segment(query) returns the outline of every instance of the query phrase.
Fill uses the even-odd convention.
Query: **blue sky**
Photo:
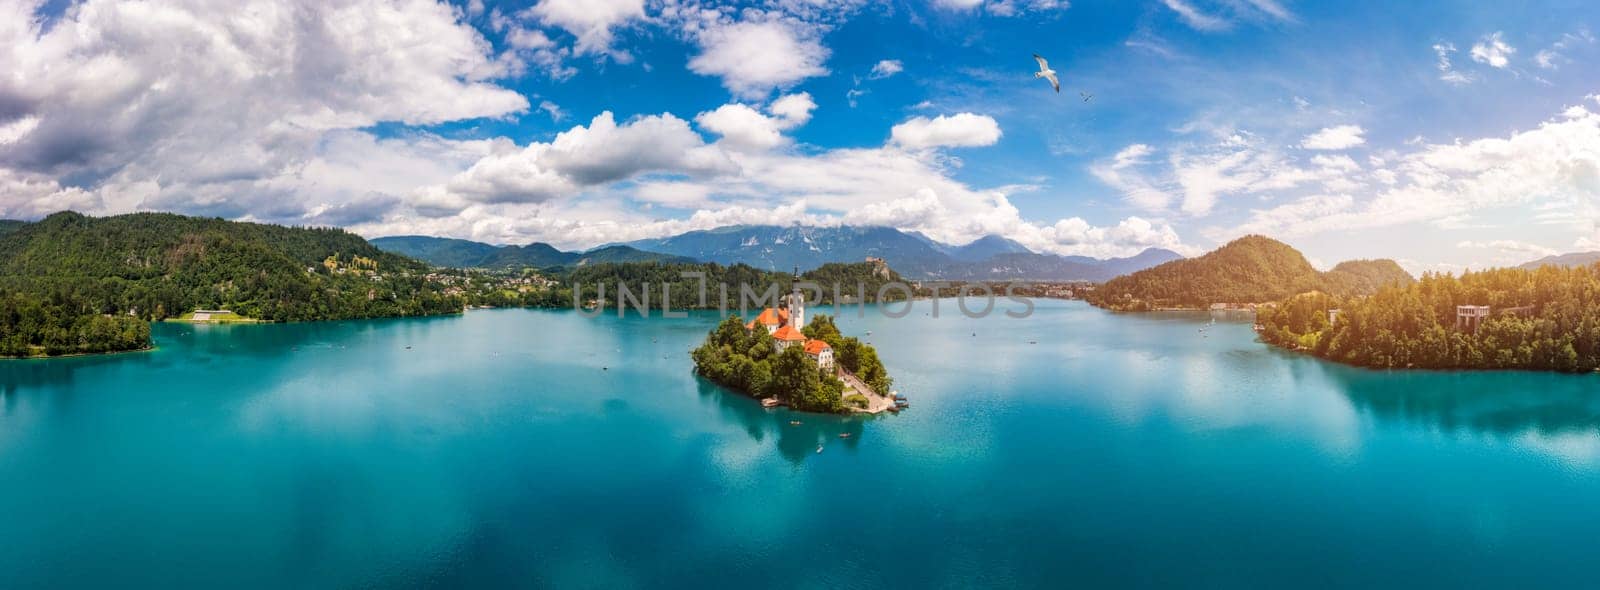
[[[368,236],[418,232],[500,242],[547,241],[569,249],[735,223],[887,224],[957,242],[999,233],[1041,251],[1114,257],[1157,246],[1194,254],[1248,232],[1287,240],[1324,267],[1348,258],[1394,257],[1416,272],[1511,264],[1555,252],[1600,249],[1600,66],[1592,4],[1242,0],[872,2],[865,0],[781,0],[744,4],[613,0],[438,3],[434,0],[63,2],[0,0],[0,62],[14,63],[12,78],[0,78],[0,215],[29,218],[68,207],[99,214],[154,209],[276,222],[342,225]],[[1062,79],[1060,95],[1034,76],[1033,52],[1046,56]]]

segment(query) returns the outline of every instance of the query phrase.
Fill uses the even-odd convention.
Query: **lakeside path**
[[[847,371],[841,369],[837,373],[846,386],[856,393],[864,396],[869,402],[866,409],[854,408],[851,410],[858,413],[878,414],[889,410],[895,407],[895,401],[891,394],[879,394],[855,376]]]

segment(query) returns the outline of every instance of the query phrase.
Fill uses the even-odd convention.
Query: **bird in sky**
[[[1080,96],[1082,97],[1082,101],[1086,103],[1091,101],[1094,96],[1093,94],[1088,93],[1084,91],[1080,91]]]
[[[1035,53],[1033,56],[1038,63],[1040,70],[1034,74],[1036,78],[1044,78],[1048,80],[1058,94],[1060,90],[1059,81],[1054,70],[1051,70],[1046,59]]]

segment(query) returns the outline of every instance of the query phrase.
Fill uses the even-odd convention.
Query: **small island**
[[[803,294],[796,288],[775,307],[764,309],[749,323],[730,315],[708,334],[706,342],[692,352],[696,372],[717,384],[757,397],[766,406],[784,405],[799,411],[830,413],[865,413],[896,412],[906,406],[891,392],[892,381],[872,346],[842,335],[830,316],[822,315],[806,322]]]

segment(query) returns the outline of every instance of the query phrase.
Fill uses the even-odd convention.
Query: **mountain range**
[[[1102,281],[1182,257],[1168,250],[1150,249],[1128,258],[1103,259],[1037,253],[1012,240],[992,235],[964,245],[943,244],[918,233],[878,226],[809,227],[805,226],[731,226],[716,229],[695,231],[666,238],[633,241],[625,244],[641,250],[683,256],[703,261],[727,264],[742,263],[769,270],[816,267],[829,262],[857,262],[869,257],[882,258],[899,273],[912,279],[993,280],[1021,279]]]
[[[524,267],[542,268],[558,266],[583,266],[588,264],[655,261],[670,262],[695,262],[690,258],[644,251],[628,246],[612,245],[585,252],[562,251],[546,243],[534,243],[523,246],[499,246],[466,240],[423,236],[395,236],[372,239],[369,243],[383,250],[424,261],[437,266],[464,268],[501,268]]]
[[[1543,266],[1549,265],[1566,267],[1583,266],[1591,265],[1600,262],[1600,251],[1592,251],[1590,252],[1581,252],[1552,255],[1522,264],[1519,268],[1533,270]]]
[[[668,262],[713,262],[726,265],[743,264],[770,271],[815,268],[830,262],[860,262],[869,257],[882,258],[901,275],[915,279],[986,280],[1028,279],[1101,281],[1180,258],[1175,252],[1151,248],[1131,257],[1107,259],[1035,253],[1017,242],[993,234],[962,245],[943,244],[922,234],[884,227],[731,226],[708,230],[694,231],[670,237],[607,245],[585,252],[566,252],[544,243],[506,247],[459,239],[413,236],[380,237],[370,241],[379,248],[439,266],[493,268],[571,266],[605,262],[661,261]]]

